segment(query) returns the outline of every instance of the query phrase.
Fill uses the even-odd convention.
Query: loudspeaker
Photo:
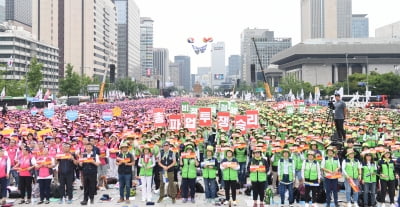
[[[251,76],[251,82],[254,82],[252,83],[256,82],[255,77],[255,64],[251,64],[250,66]]]
[[[110,64],[109,68],[110,66],[110,83],[114,83],[115,81],[115,65],[114,64]]]
[[[240,79],[237,79],[236,87],[239,88],[240,86]]]

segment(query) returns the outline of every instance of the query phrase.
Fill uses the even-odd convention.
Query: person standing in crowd
[[[99,156],[93,151],[93,146],[90,142],[86,146],[85,152],[82,154],[82,158],[84,160],[78,164],[82,167],[82,169],[84,182],[83,187],[84,185],[84,197],[82,203],[81,201],[81,205],[87,205],[89,198],[91,204],[94,204],[94,196],[96,192],[97,174],[97,168],[100,164]]]
[[[1,203],[2,205],[6,204],[7,192],[7,188],[9,176],[10,174],[11,162],[9,157],[5,155],[5,151],[2,146],[1,148],[0,146],[0,195]]]
[[[175,153],[171,150],[170,149],[170,143],[166,141],[163,145],[163,149],[160,152],[159,160],[158,163],[162,170],[161,171],[159,177],[160,175],[160,196],[157,203],[161,203],[165,195],[165,181],[163,178],[164,174],[166,177],[169,181],[168,184],[168,195],[170,195],[172,199],[172,203],[175,204],[176,200],[177,190],[175,185],[173,181],[174,181],[174,172],[176,161]]]
[[[279,193],[278,191],[277,184],[278,174],[277,169],[278,171],[278,165],[281,158],[281,154],[279,153],[274,153],[271,158],[272,166],[272,187],[274,191],[275,189],[275,193]]]
[[[99,189],[104,190],[105,190],[106,180],[107,176],[109,167],[108,163],[109,161],[109,150],[107,146],[106,144],[105,146],[105,141],[103,138],[99,140],[98,144],[99,156],[100,164],[98,167],[98,185]]]
[[[64,156],[56,156],[56,165],[58,165],[58,180],[60,185],[59,188],[60,193],[62,197],[60,199],[59,204],[62,204],[64,195],[68,197],[67,203],[72,205],[73,191],[74,173],[76,168],[78,164],[78,161],[76,155],[70,153],[70,144],[68,143],[63,143],[62,154]]]
[[[295,174],[295,164],[291,158],[290,157],[290,152],[287,148],[282,151],[282,157],[279,162],[278,169],[279,187],[279,191],[281,199],[281,205],[283,206],[285,202],[285,195],[286,189],[288,190],[289,194],[289,206],[293,206],[294,201],[293,190],[293,185]]]
[[[194,152],[193,147],[192,145],[187,145],[185,148],[186,157],[183,154],[180,160],[180,165],[182,168],[182,188],[181,190],[183,199],[183,203],[186,203],[188,200],[189,192],[190,190],[190,201],[195,204],[195,185],[197,174],[197,170],[196,168],[199,164],[197,158],[197,157]]]
[[[118,166],[116,165],[116,161],[118,149],[118,146],[119,144],[117,140],[119,138],[114,134],[110,136],[110,142],[108,143],[109,153],[109,169],[110,167],[109,173],[110,177],[117,178],[118,176]]]
[[[152,153],[151,154],[150,146],[148,145],[144,145],[142,152],[139,159],[139,163],[138,164],[140,168],[140,172],[139,174],[141,179],[142,189],[142,201],[150,202],[152,199],[152,191],[151,193],[152,188],[152,184],[153,168],[155,165],[155,159]]]
[[[243,138],[239,138],[241,139],[236,143],[240,146],[236,148],[235,149],[235,156],[238,161],[240,166],[239,175],[239,179],[240,187],[243,188],[246,183],[246,168],[247,150],[246,143]]]
[[[353,191],[353,193],[351,196],[352,188],[350,184],[351,179],[355,184],[355,185],[359,186],[359,180],[361,180],[361,166],[358,160],[354,158],[355,154],[355,153],[352,149],[348,149],[350,150],[347,150],[347,158],[342,161],[342,171],[344,175],[345,179],[345,183],[344,181],[346,194],[347,207],[351,207],[351,201],[355,202],[355,205],[358,206],[357,204],[358,198],[358,192]]]
[[[377,167],[372,157],[373,157],[371,153],[367,152],[364,156],[364,161],[362,165],[362,175],[363,193],[363,197],[364,205],[365,207],[368,203],[368,194],[371,194],[371,204],[375,206],[376,200],[376,195],[375,197],[376,191],[377,171]]]
[[[335,202],[335,207],[339,207],[338,198],[338,178],[336,177],[340,172],[339,173],[340,167],[340,163],[339,159],[335,156],[335,152],[334,147],[331,146],[327,147],[326,152],[327,156],[322,160],[321,165],[321,169],[324,173],[324,184],[326,192],[326,206],[329,207],[331,202],[331,193],[333,194],[334,204]]]
[[[129,147],[127,143],[122,143],[119,147],[121,151],[117,156],[116,160],[116,164],[118,167],[119,190],[120,194],[120,199],[116,202],[120,203],[125,201],[128,205],[130,203],[129,198],[130,194],[130,190],[132,175],[132,167],[134,164],[134,159],[133,155],[129,152],[128,153]],[[125,192],[125,197],[124,194],[124,190]]]
[[[216,158],[213,156],[214,152],[214,150],[213,146],[208,145],[206,149],[206,154],[204,160],[205,161],[201,163],[201,167],[203,168],[202,173],[205,189],[205,197],[207,201],[207,203],[211,203],[216,197],[216,186],[217,188],[216,178],[218,166],[218,162]]]
[[[22,149],[22,154],[19,158],[18,164],[13,168],[19,170],[19,188],[21,195],[22,200],[18,203],[21,204],[30,204],[31,202],[32,189],[32,185],[34,173],[34,165],[36,164],[36,160],[31,154],[30,150],[28,146],[23,146]],[[25,196],[27,193],[27,200],[25,200]]]
[[[49,156],[48,153],[48,149],[44,148],[41,155],[37,157],[37,162],[35,167],[38,172],[38,176],[37,179],[39,184],[40,194],[40,201],[37,203],[40,204],[44,203],[44,199],[46,199],[45,203],[48,204],[50,203],[50,185],[53,178],[54,159]]]
[[[345,140],[346,138],[346,133],[344,129],[344,123],[345,117],[348,112],[347,111],[346,104],[341,99],[340,94],[336,93],[335,95],[334,112],[334,118],[336,129],[338,136],[339,140]]]
[[[19,186],[19,181],[18,177],[19,177],[17,170],[14,169],[16,162],[18,159],[19,149],[16,143],[17,143],[16,139],[10,139],[10,143],[6,150],[8,157],[10,158],[11,166],[10,174],[14,181],[15,186]],[[10,179],[9,182],[10,184]]]
[[[387,150],[387,151],[383,152],[381,160],[379,160],[378,165],[378,173],[380,177],[380,181],[381,187],[380,196],[379,196],[382,201],[381,207],[385,206],[384,202],[385,200],[386,194],[388,191],[391,207],[394,207],[395,184],[396,180],[395,167],[394,161],[391,158],[391,152]]]
[[[253,152],[254,157],[250,160],[248,169],[250,172],[250,180],[252,185],[253,195],[253,207],[257,207],[257,201],[259,197],[260,203],[260,207],[263,207],[266,186],[267,184],[267,173],[269,170],[269,165],[267,160],[263,159],[262,154],[262,148],[256,147]]]
[[[304,160],[302,167],[302,173],[303,183],[305,183],[305,193],[306,207],[308,207],[311,200],[311,205],[312,205],[317,202],[316,201],[317,197],[316,196],[317,189],[320,182],[320,176],[321,178],[320,171],[320,167],[319,163],[315,160],[315,152],[310,150],[309,150],[307,154],[307,160]],[[312,197],[310,197],[310,191],[312,191]]]
[[[237,160],[233,155],[234,150],[230,148],[225,152],[225,158],[221,161],[221,165],[220,168],[222,172],[223,176],[225,191],[226,203],[230,203],[230,191],[232,192],[232,196],[233,204],[235,207],[237,205],[236,196],[236,183],[238,180],[238,171],[240,168],[239,164]]]

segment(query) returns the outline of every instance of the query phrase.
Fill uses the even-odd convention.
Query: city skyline
[[[177,55],[187,55],[191,57],[191,72],[195,74],[198,67],[211,66],[210,49],[202,54],[196,55],[193,51],[190,45],[186,41],[187,37],[192,37],[199,42],[204,37],[212,36],[215,41],[222,41],[226,43],[226,59],[231,55],[240,54],[240,33],[247,28],[267,29],[275,31],[275,36],[292,38],[294,45],[300,42],[301,36],[301,30],[300,1],[296,0],[274,0],[264,1],[260,0],[238,1],[230,1],[226,0],[214,1],[208,0],[198,1],[194,1],[190,4],[182,0],[163,1],[159,0],[136,0],[141,12],[141,16],[150,16],[154,21],[154,47],[161,47],[168,48],[170,52],[170,59]],[[386,0],[384,5],[380,2],[372,0],[353,0],[352,13],[354,14],[361,13],[368,14],[370,23],[369,30],[370,36],[374,37],[376,28],[399,21],[400,19],[396,12],[396,8],[400,8],[400,2],[395,0]],[[229,8],[227,11],[222,8]]]

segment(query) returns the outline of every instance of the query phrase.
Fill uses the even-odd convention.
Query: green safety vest
[[[202,174],[203,178],[214,179],[216,178],[217,169],[217,165],[216,167],[215,164],[213,168],[204,167],[202,171]],[[210,158],[212,159],[206,159],[203,161],[210,161],[215,163],[216,159],[214,158]]]
[[[197,177],[197,172],[196,168],[195,161],[194,159],[185,159],[187,158],[183,159],[182,176],[182,178],[185,178],[192,179]]]
[[[238,171],[230,168],[225,168],[222,172],[223,176],[223,180],[232,181],[237,181],[238,179]],[[233,162],[233,158],[232,160],[229,162]]]
[[[274,162],[273,160],[272,166],[273,166],[277,167],[280,160],[282,156],[281,157],[281,153],[275,153],[274,156]]]
[[[358,167],[359,167],[358,165],[358,161],[354,159],[352,160],[346,159],[346,164],[345,168],[346,174],[350,177],[354,179],[358,178],[359,174]]]
[[[300,171],[302,167],[303,160],[301,158],[300,154],[294,154],[293,156],[295,163],[295,169],[296,171]]]
[[[304,172],[304,175],[305,179],[313,180],[317,180],[318,179],[318,175],[317,162],[314,160],[313,162],[309,162],[309,160],[306,160]]]
[[[292,182],[293,180],[293,163],[292,159],[287,160],[289,161],[288,168],[289,181]],[[282,181],[283,177],[284,173],[283,175],[284,163],[284,159],[281,159],[279,163],[280,167],[279,165],[280,169],[279,180]]]
[[[153,168],[147,169],[146,168],[147,166],[151,166],[153,163],[152,164],[152,160],[153,159],[149,158],[149,162],[147,164],[144,162],[144,158],[141,158],[143,159],[139,159],[141,160],[141,165],[144,166],[140,168],[140,170],[139,175],[142,176],[152,176],[153,174]]]
[[[362,178],[363,182],[368,183],[375,183],[377,180],[377,175],[376,177],[377,170],[376,166],[374,162],[372,162],[369,168],[366,163],[365,163],[362,168]]]
[[[267,172],[250,172],[250,178],[251,182],[265,182],[267,179]],[[257,165],[261,166],[264,165],[262,158],[260,160],[256,160],[254,157],[251,162],[251,165]],[[265,167],[267,171],[267,166],[265,166]]]
[[[391,180],[395,180],[395,176],[394,171],[395,170],[394,163],[391,159],[388,164],[386,161],[382,161],[385,162],[381,164],[382,174],[386,175],[386,177],[380,177],[380,179],[387,181]]]
[[[236,149],[235,150],[236,155],[235,156],[239,163],[240,162],[246,162],[246,157],[245,153],[246,149],[245,148],[241,149],[238,148]]]
[[[331,171],[335,170],[339,167],[338,163],[338,159],[337,158],[333,158],[332,156],[332,158],[326,157],[325,160],[325,164],[324,168],[329,170]]]

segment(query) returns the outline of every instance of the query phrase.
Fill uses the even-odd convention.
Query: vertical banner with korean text
[[[169,118],[168,122],[169,124],[168,126],[169,130],[180,130],[181,128],[181,115],[170,115]]]
[[[153,115],[154,127],[164,127],[166,125],[165,120],[165,109],[161,108],[154,108],[153,111]]]
[[[197,114],[184,114],[184,127],[188,129],[191,132],[195,132],[196,130],[196,124]]]
[[[230,126],[230,113],[228,112],[218,112],[217,115],[217,125],[218,129],[224,129],[222,130],[228,131]]]
[[[241,130],[241,134],[245,134],[246,133],[247,121],[247,116],[245,115],[236,115],[235,118],[235,127],[236,129],[240,129]]]
[[[259,121],[259,115],[258,110],[247,110],[246,113],[247,119],[247,123],[246,128],[248,129],[252,129],[259,128],[259,124],[258,119]]]
[[[204,127],[213,125],[212,124],[212,119],[211,112],[211,108],[199,108],[198,115],[199,122],[199,126]]]

